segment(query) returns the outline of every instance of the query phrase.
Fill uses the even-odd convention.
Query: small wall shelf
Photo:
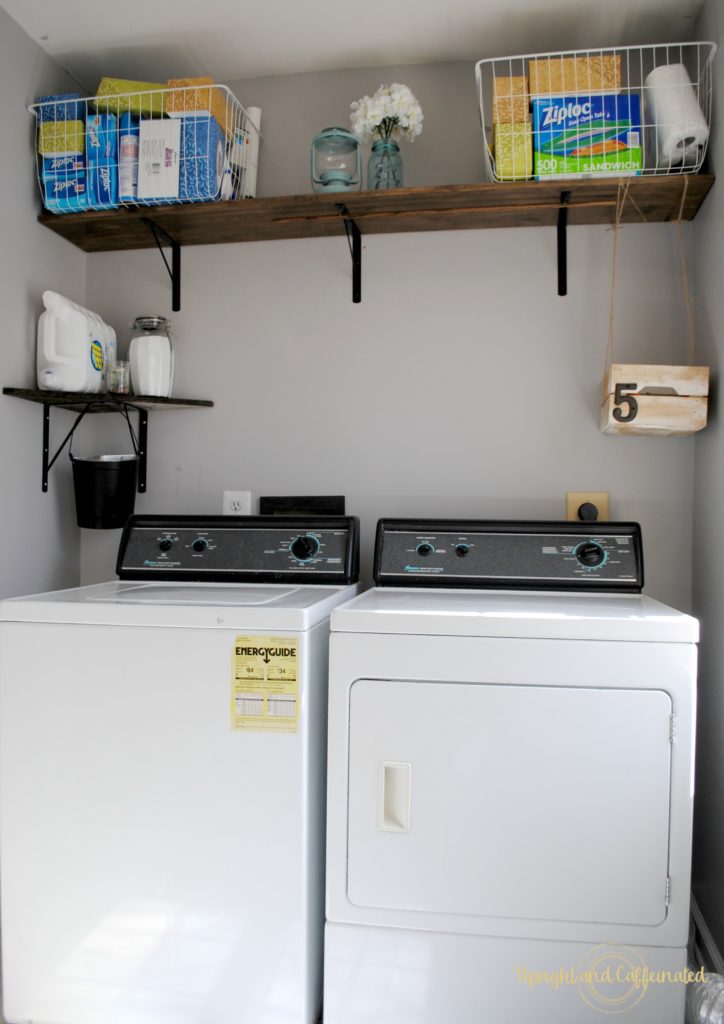
[[[203,400],[108,394],[94,394],[70,392],[55,392],[7,387],[2,389],[3,394],[37,403],[43,406],[42,491],[47,492],[49,470],[72,437],[75,430],[86,414],[116,412],[121,413],[127,421],[139,458],[138,481],[138,492],[146,492],[146,480],[148,415],[149,410],[176,410],[194,408],[213,407],[213,401]],[[49,455],[50,415],[51,405],[77,413],[72,427],[53,456]],[[128,414],[129,410],[136,411],[138,415],[138,436],[133,433]]]

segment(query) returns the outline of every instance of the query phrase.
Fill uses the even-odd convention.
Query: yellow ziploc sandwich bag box
[[[522,76],[500,76],[496,75],[493,79],[493,124],[520,124],[530,120],[528,91],[526,78]]]
[[[229,138],[232,134],[234,125],[234,110],[225,90],[214,88],[214,79],[209,77],[171,79],[167,83],[169,90],[166,94],[165,112],[171,116],[178,116],[194,114],[201,116],[205,114],[213,116]]]
[[[593,54],[588,56],[570,57],[548,57],[529,60],[529,80],[531,96],[564,94],[618,92],[621,88],[621,56],[612,54]]]
[[[103,77],[97,89],[96,109],[118,114],[128,112],[137,115],[161,117],[164,112],[165,85],[157,83],[142,82]]]

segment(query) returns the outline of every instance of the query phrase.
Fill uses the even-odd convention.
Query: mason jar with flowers
[[[409,88],[402,84],[394,83],[390,85],[381,85],[373,96],[365,96],[351,104],[351,125],[353,134],[362,141],[372,141],[372,149],[368,164],[367,187],[371,190],[403,187],[403,168],[398,139],[412,140],[422,132],[423,114],[419,103]]]

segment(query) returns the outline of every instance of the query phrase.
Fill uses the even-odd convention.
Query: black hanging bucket
[[[77,520],[78,527],[97,529],[107,529],[122,528],[134,510],[139,460],[137,454],[103,455],[88,457],[76,457],[71,453]]]

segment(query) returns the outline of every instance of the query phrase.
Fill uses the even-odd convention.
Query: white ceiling
[[[178,0],[45,0],[1,0],[8,13],[89,92],[94,92],[101,75],[161,81],[170,77],[209,74],[219,81],[306,71],[482,58],[569,49],[689,41],[703,0],[340,0]]]

